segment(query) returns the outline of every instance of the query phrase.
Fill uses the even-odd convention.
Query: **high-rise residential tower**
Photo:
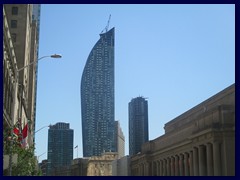
[[[131,156],[138,153],[139,152],[141,152],[141,147],[143,143],[148,141],[149,140],[148,129],[148,103],[146,99],[142,97],[138,97],[133,99],[132,99],[130,103],[129,104],[129,155]]]
[[[104,33],[100,34],[100,38],[95,45],[91,51],[89,55],[82,75],[81,84],[81,102],[82,124],[83,150],[83,156],[86,157],[101,155],[101,153],[111,151],[116,153],[116,148],[114,128],[114,62],[114,27],[108,31]]]
[[[47,175],[52,175],[58,168],[62,167],[66,167],[70,165],[71,165],[71,161],[73,160],[73,130],[69,128],[69,123],[67,123],[59,122],[54,125],[50,126],[50,128],[48,131],[48,154],[47,161],[48,159],[47,170]]]

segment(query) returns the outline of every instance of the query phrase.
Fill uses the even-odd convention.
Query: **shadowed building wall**
[[[220,92],[169,122],[165,124],[165,134],[155,139],[145,143],[143,145],[140,153],[132,157],[131,158],[131,175],[176,176],[235,176],[235,83],[227,88]]]

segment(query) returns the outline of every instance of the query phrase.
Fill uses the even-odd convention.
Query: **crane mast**
[[[102,34],[104,31],[104,29],[106,33],[107,32],[109,27],[111,16],[111,14],[110,14],[106,27],[104,28],[100,34]]]

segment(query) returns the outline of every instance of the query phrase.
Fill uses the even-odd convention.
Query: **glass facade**
[[[52,126],[51,125],[49,130],[48,131],[48,160],[47,171],[47,175],[52,175],[57,169],[61,167],[65,167],[71,165],[71,161],[73,160],[73,130],[69,128],[69,123],[56,123],[56,124]]]
[[[114,68],[114,28],[105,33],[100,34],[100,38],[95,45],[91,51],[89,55],[82,75],[81,84],[81,102],[82,124],[83,148],[83,156],[88,157],[100,155],[104,152],[110,152],[108,151],[116,152],[116,147],[114,135]]]
[[[132,99],[130,103],[129,104],[129,155],[131,156],[138,153],[139,152],[141,152],[141,145],[149,140],[148,129],[148,102],[142,97],[138,97],[133,99]]]

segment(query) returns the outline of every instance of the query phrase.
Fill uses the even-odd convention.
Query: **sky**
[[[110,13],[111,17],[108,30],[115,26],[115,120],[119,120],[125,137],[125,155],[129,155],[128,132],[128,104],[132,98],[142,96],[147,98],[148,104],[149,140],[152,140],[164,134],[164,125],[168,122],[236,82],[235,81],[235,5],[222,4],[192,5],[180,4],[176,5],[158,4],[113,5],[103,4],[41,4],[39,57],[54,54],[62,54],[62,59],[45,58],[38,63],[37,101],[36,110],[36,131],[40,130],[35,134],[36,155],[40,162],[47,157],[48,130],[47,125],[59,122],[65,122],[70,124],[70,128],[74,130],[74,147],[78,145],[78,148],[74,149],[74,158],[82,157],[82,135],[80,85],[82,73],[89,53],[99,38],[99,34],[106,28]]]

